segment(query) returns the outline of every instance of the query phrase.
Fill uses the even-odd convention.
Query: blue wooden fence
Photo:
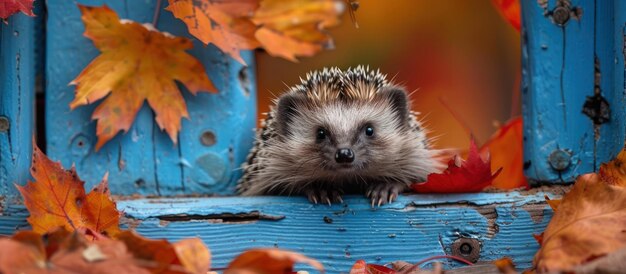
[[[383,264],[393,260],[415,261],[434,255],[453,254],[484,261],[510,255],[521,268],[528,267],[538,246],[531,235],[542,231],[552,215],[542,196],[559,196],[562,189],[554,187],[546,192],[487,193],[462,195],[408,195],[389,205],[373,210],[363,197],[346,197],[345,205],[311,205],[302,197],[216,198],[169,198],[125,200],[117,204],[125,213],[123,226],[135,229],[149,237],[179,238],[198,236],[211,248],[215,267],[222,267],[245,248],[277,246],[301,252],[322,261],[331,273],[345,272],[356,259]],[[72,1],[48,0],[45,51],[46,100],[45,117],[47,154],[67,167],[74,163],[88,187],[96,183],[108,170],[112,190],[115,194],[171,196],[177,194],[230,194],[240,173],[237,169],[251,145],[256,109],[254,59],[251,51],[242,54],[250,67],[244,67],[211,46],[206,47],[195,41],[191,53],[203,63],[220,93],[192,96],[184,91],[191,119],[184,120],[177,147],[154,124],[152,111],[144,106],[129,133],[117,137],[95,153],[95,123],[90,118],[94,105],[69,111],[69,103],[73,97],[73,88],[66,85],[99,53],[90,41],[81,35],[84,30],[76,3]],[[523,105],[525,124],[525,167],[530,180],[553,182],[573,181],[576,175],[596,170],[600,163],[614,156],[623,146],[626,123],[624,48],[626,25],[626,1],[550,0],[544,1],[521,1],[523,17]],[[34,123],[35,51],[41,38],[35,35],[36,21],[23,15],[14,15],[7,25],[0,24],[0,203],[0,234],[9,234],[27,226],[25,209],[15,198],[13,183],[23,184],[27,179]],[[141,22],[151,22],[156,2],[151,0],[79,0],[81,4],[101,6],[105,2],[123,18]],[[158,29],[186,37],[186,27],[162,9]],[[478,255],[459,253],[457,242],[469,241]]]
[[[560,1],[549,1],[522,1],[523,75],[522,91],[523,95],[525,171],[530,180],[545,182],[572,182],[580,174],[596,171],[601,163],[611,159],[623,148],[626,130],[626,97],[624,77],[624,29],[626,22],[626,3],[620,0],[610,1]]]

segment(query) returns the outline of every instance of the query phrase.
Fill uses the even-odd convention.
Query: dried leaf
[[[546,201],[553,211],[556,211],[561,202],[561,199],[555,199],[557,200],[551,199],[546,195],[544,196],[546,200]]]
[[[519,0],[492,0],[493,5],[494,5],[502,16],[519,32],[521,25],[521,12]]]
[[[395,270],[388,268],[384,266],[373,264],[368,264],[363,260],[358,260],[353,266],[350,271],[349,273],[352,274],[393,274],[397,273]]]
[[[493,261],[493,264],[497,267],[499,272],[503,274],[517,274],[517,271],[515,270],[515,266],[513,262],[510,258],[506,257],[504,257]]]
[[[579,177],[569,192],[565,195],[544,232],[541,249],[535,254],[534,265],[539,272],[566,271],[571,271],[577,266],[603,256],[626,246],[626,234],[623,230],[626,226],[626,192],[623,187],[613,186],[601,181],[597,174],[586,174]]]
[[[324,49],[332,46],[332,38],[324,30],[339,23],[339,17],[344,9],[344,2],[337,0],[252,0],[234,1],[186,0],[169,0],[170,5],[166,8],[186,24],[190,33],[206,44],[213,44],[238,61],[244,63],[240,55],[240,50],[249,50],[259,47],[264,48],[269,54],[297,62],[297,56],[310,56]]]
[[[516,117],[508,122],[497,131],[480,149],[480,153],[484,155],[491,152],[491,168],[502,167],[502,173],[492,181],[492,186],[501,189],[529,188],[529,186],[523,170],[523,126],[521,117]]]
[[[189,117],[184,99],[176,84],[175,80],[184,84],[191,93],[215,91],[215,86],[209,81],[202,63],[184,51],[193,47],[191,40],[159,32],[149,25],[144,25],[128,20],[120,20],[117,14],[107,6],[99,7],[90,7],[79,5],[85,27],[85,36],[91,39],[101,52],[81,73],[71,84],[76,84],[76,96],[69,106],[73,109],[80,106],[89,104],[106,97],[94,111],[92,118],[98,120],[96,133],[98,137],[96,151],[120,131],[128,131],[138,111],[146,100],[155,113],[155,119],[160,128],[165,130],[173,142],[177,143],[177,134],[181,127],[181,119]]]
[[[125,245],[121,242],[105,239],[91,243],[81,233],[70,233],[66,230],[61,229],[42,237],[49,239],[56,239],[54,243],[58,248],[49,249],[48,246],[44,247],[44,242],[41,235],[31,232],[20,232],[10,239],[0,239],[0,273],[40,273],[44,274],[57,273],[113,273],[117,274],[148,273],[126,250]],[[45,241],[49,245],[51,241]],[[48,253],[47,249],[53,251]]]
[[[191,273],[199,273],[203,274],[209,271],[211,260],[211,255],[209,250],[200,239],[196,238],[186,239],[180,241],[173,244],[173,247],[180,263],[183,267]]]
[[[33,4],[34,0],[2,0],[0,3],[0,19],[6,19],[10,16],[18,12],[21,12],[29,16],[35,16],[32,10],[33,8]]]
[[[456,193],[479,192],[491,184],[494,178],[498,176],[502,168],[498,169],[493,175],[491,172],[491,162],[488,155],[486,160],[483,160],[480,155],[473,139],[470,142],[469,154],[467,161],[463,161],[457,154],[454,159],[449,161],[448,167],[443,174],[439,174],[433,173],[428,175],[426,183],[415,183],[411,186],[414,191],[422,193]]]
[[[255,36],[269,54],[273,56],[278,56],[291,61],[297,61],[297,56],[311,56],[325,48],[332,47],[332,38],[324,32],[324,28],[335,26],[339,24],[339,17],[344,9],[344,2],[335,0],[263,0],[251,20],[260,27]]]
[[[295,263],[306,263],[323,273],[324,269],[321,263],[298,253],[276,249],[252,249],[242,253],[232,261],[224,272],[224,274],[287,274],[293,272],[293,267]]]
[[[626,149],[622,150],[611,162],[601,164],[599,172],[600,180],[608,184],[617,186],[626,187]]]
[[[153,273],[205,273],[210,269],[210,253],[204,244],[198,239],[189,239],[176,243],[172,244],[165,240],[154,240],[145,238],[131,231],[123,231],[115,237],[127,246],[130,253],[140,260],[151,262],[146,268],[150,269]]]
[[[68,171],[63,169],[60,163],[55,163],[45,156],[33,142],[33,152],[31,173],[36,182],[29,182],[24,186],[15,185],[24,199],[24,204],[31,214],[27,219],[35,232],[43,234],[61,227],[71,231],[76,231],[80,229],[90,229],[99,233],[113,235],[119,232],[119,214],[114,203],[107,193],[92,191],[89,195],[85,195],[84,184],[77,175],[74,168]],[[101,185],[106,185],[106,177]]]
[[[206,0],[202,1],[186,0],[169,0],[169,5],[166,9],[172,12],[175,17],[183,21],[187,26],[190,33],[205,44],[213,44],[239,62],[245,64],[240,54],[240,50],[250,50],[258,47],[259,43],[254,36],[257,27],[249,20],[249,16],[258,8],[258,0],[220,1],[214,1]]]

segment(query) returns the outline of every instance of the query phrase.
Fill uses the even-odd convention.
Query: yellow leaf
[[[70,105],[71,109],[92,103],[106,97],[94,111],[92,118],[98,120],[96,133],[98,137],[96,147],[97,151],[120,131],[128,131],[145,100],[155,112],[155,119],[160,128],[168,133],[173,142],[177,143],[177,134],[180,129],[182,118],[189,118],[185,102],[176,84],[175,79],[185,85],[192,94],[216,90],[206,75],[204,67],[197,59],[185,52],[193,46],[190,40],[157,31],[153,27],[126,20],[120,20],[116,13],[106,6],[100,7],[90,7],[79,5],[85,27],[85,36],[91,39],[101,52],[80,74],[71,84],[76,84],[75,98]]]

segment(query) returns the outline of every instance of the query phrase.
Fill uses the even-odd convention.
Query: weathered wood
[[[461,237],[475,239],[481,244],[479,261],[489,261],[505,256],[512,257],[520,268],[528,268],[538,245],[532,235],[542,233],[552,214],[544,199],[544,194],[554,197],[554,193],[521,194],[516,192],[507,194],[427,195],[401,196],[398,202],[372,210],[367,199],[360,197],[348,197],[345,205],[313,205],[303,198],[268,197],[250,198],[151,199],[122,201],[118,203],[132,227],[144,235],[152,237],[163,237],[175,240],[195,236],[201,237],[212,250],[214,267],[225,266],[236,255],[248,248],[275,246],[297,251],[322,261],[330,273],[346,272],[358,258],[374,263],[386,263],[397,260],[413,262],[432,256],[453,253],[452,244]],[[445,266],[460,266],[448,261]],[[232,214],[240,214],[238,218],[233,218]]]
[[[383,264],[398,260],[415,262],[431,256],[454,253],[452,244],[460,238],[474,239],[480,246],[479,261],[491,261],[506,256],[512,258],[520,269],[529,267],[538,245],[532,235],[542,233],[553,213],[545,203],[544,194],[554,198],[559,196],[558,191],[523,193],[518,192],[445,195],[419,195],[401,196],[397,202],[372,210],[368,200],[362,197],[347,197],[345,205],[312,205],[304,197],[208,198],[171,198],[128,200],[118,202],[118,208],[125,213],[124,226],[133,228],[147,237],[177,240],[189,237],[199,237],[211,248],[213,267],[223,267],[238,254],[247,249],[255,247],[278,247],[300,252],[321,261],[330,273],[347,272],[357,259],[363,259],[371,263]],[[14,229],[25,225],[23,208],[19,206],[8,208],[11,216],[0,216],[0,234],[11,234]],[[462,266],[444,259],[444,267],[449,268]]]
[[[34,114],[35,92],[35,19],[20,13],[9,17],[7,24],[0,22],[0,197],[6,196],[10,197],[18,194],[13,184],[24,184],[30,176],[29,171],[31,155],[33,134],[35,125]]]
[[[572,182],[579,174],[596,171],[600,164],[613,158],[623,147],[625,135],[626,103],[624,89],[623,36],[622,27],[625,23],[623,1],[560,0],[556,1],[522,1],[523,73],[522,93],[523,97],[525,164],[526,173],[533,181]]]
[[[212,46],[206,47],[194,38],[194,48],[189,52],[204,64],[210,78],[219,90],[219,94],[202,93],[194,97],[182,87],[191,120],[183,120],[178,145],[174,145],[153,121],[153,113],[145,103],[128,133],[119,134],[98,152],[93,149],[96,142],[95,129],[96,122],[91,120],[91,114],[97,103],[70,111],[69,104],[74,96],[74,87],[68,85],[93,58],[99,54],[93,43],[82,35],[84,28],[76,1],[48,0],[47,50],[46,131],[48,154],[51,158],[58,160],[67,168],[74,163],[80,176],[86,181],[88,188],[96,184],[108,170],[111,191],[116,194],[173,195],[178,194],[219,193],[224,194],[233,192],[235,182],[242,172],[238,169],[252,144],[253,131],[256,121],[256,97],[253,52],[242,53],[248,67],[241,65]],[[143,23],[151,22],[157,1],[147,0],[104,1],[100,0],[80,0],[80,4],[100,6],[106,3],[123,18]],[[184,24],[163,8],[167,5],[167,1],[163,1],[157,28],[175,35],[190,37]],[[203,134],[214,136],[215,145],[203,145],[201,139]]]

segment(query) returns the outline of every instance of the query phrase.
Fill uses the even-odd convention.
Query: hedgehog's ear
[[[401,87],[395,86],[388,86],[381,89],[377,95],[390,102],[392,106],[398,115],[399,121],[404,125],[409,122],[407,118],[410,112],[410,103],[407,92]]]
[[[306,99],[305,95],[298,92],[287,92],[280,96],[276,105],[276,113],[277,129],[282,137],[289,133],[289,125],[294,117],[298,114],[297,108],[304,105]]]

